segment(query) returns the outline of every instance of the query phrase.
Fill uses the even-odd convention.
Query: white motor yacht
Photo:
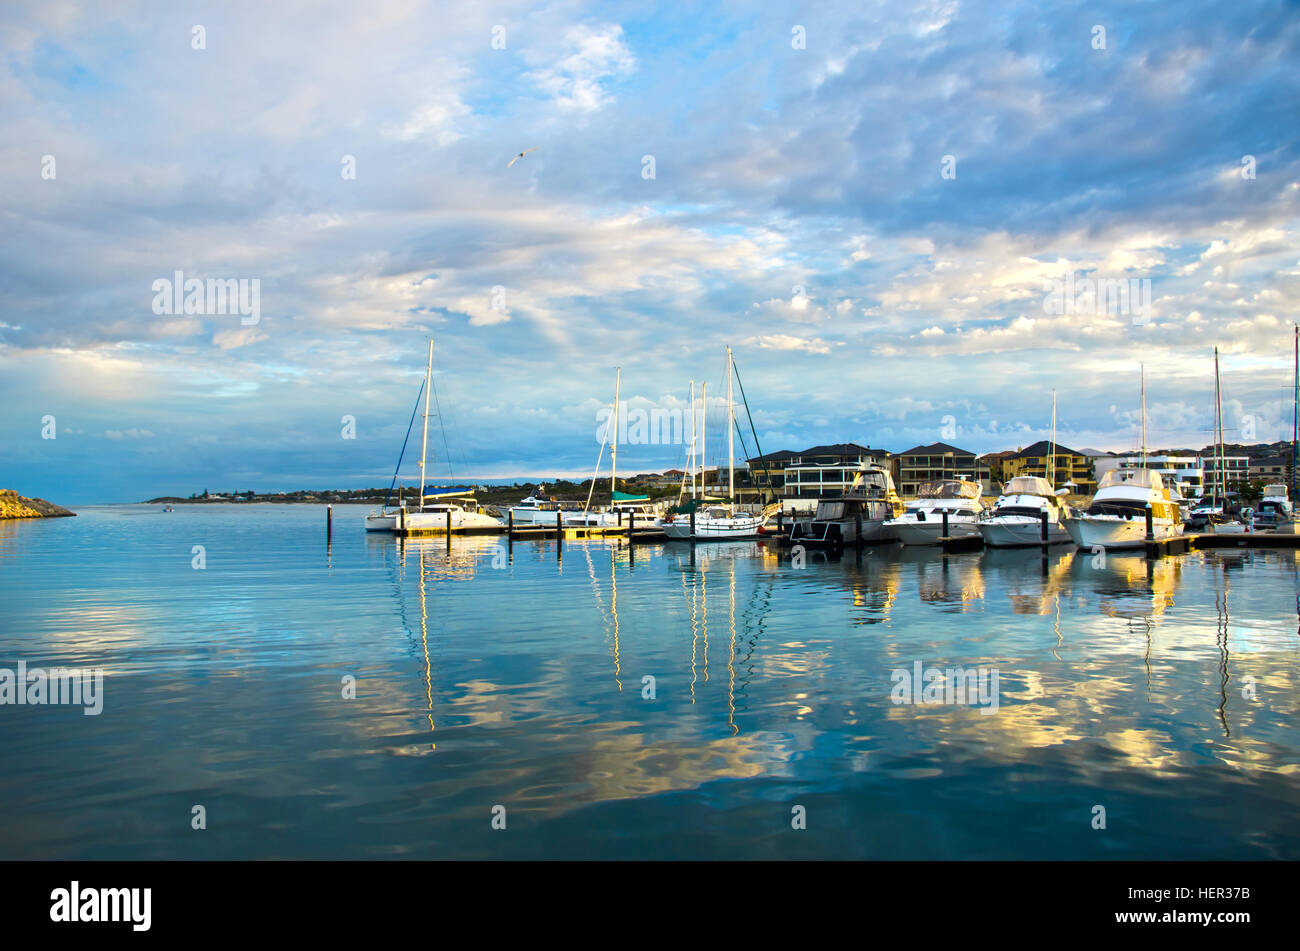
[[[1158,540],[1182,534],[1184,528],[1179,507],[1171,498],[1158,472],[1147,469],[1120,469],[1106,472],[1086,512],[1066,519],[1065,526],[1075,544],[1082,548],[1139,548],[1146,541],[1146,513],[1149,506],[1151,512],[1153,537]]]
[[[977,528],[987,546],[994,547],[1034,546],[1043,544],[1043,515],[1047,516],[1047,544],[1069,543],[1071,537],[1063,522],[1063,509],[1049,482],[1041,477],[1017,476],[1008,481],[992,509],[977,524]]]
[[[906,545],[937,545],[944,534],[946,514],[948,537],[965,537],[979,534],[977,523],[984,510],[979,483],[965,480],[939,480],[922,484],[919,488],[918,499],[909,503],[901,516],[885,522],[884,528]]]

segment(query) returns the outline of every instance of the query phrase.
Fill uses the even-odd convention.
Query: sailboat
[[[449,525],[454,530],[478,529],[489,530],[500,528],[500,521],[479,511],[471,489],[467,488],[442,488],[432,492],[426,492],[426,471],[428,440],[429,401],[432,384],[431,378],[434,341],[430,338],[426,374],[422,389],[424,401],[422,451],[419,463],[419,485],[416,508],[409,510],[404,499],[396,506],[388,506],[387,501],[379,510],[369,513],[365,519],[365,531],[405,534],[446,530]],[[406,446],[405,439],[398,462],[399,471]],[[393,483],[397,483],[397,475],[395,471]],[[411,429],[408,424],[407,440]]]
[[[734,440],[734,403],[732,383],[734,375],[734,363],[731,348],[727,346],[727,413],[728,455],[728,499],[716,504],[696,505],[692,512],[665,515],[659,522],[669,540],[710,540],[751,539],[761,536],[766,513],[755,514],[739,511],[735,505]]]
[[[562,516],[564,525],[568,527],[613,527],[622,525],[653,524],[658,514],[656,506],[644,495],[636,495],[618,491],[616,482],[621,386],[621,368],[616,368],[616,385],[612,414],[606,428],[606,440],[612,424],[610,489],[611,495],[611,506],[605,511],[592,510],[591,503],[604,451],[605,441],[602,443],[586,501],[582,510],[566,512]]]
[[[1066,519],[1065,526],[1076,546],[1087,549],[1098,547],[1108,549],[1141,548],[1146,540],[1146,512],[1150,509],[1152,520],[1152,531],[1155,541],[1183,533],[1183,524],[1180,509],[1165,486],[1159,473],[1147,467],[1145,382],[1143,368],[1141,388],[1141,417],[1142,467],[1135,469],[1117,469],[1106,472],[1086,512]]]
[[[1218,347],[1214,348],[1215,367],[1215,425],[1216,431],[1215,454],[1215,485],[1214,494],[1220,502],[1220,514],[1209,516],[1207,526],[1210,532],[1218,534],[1238,534],[1247,532],[1251,529],[1235,514],[1228,501],[1227,479],[1223,438],[1223,422]]]

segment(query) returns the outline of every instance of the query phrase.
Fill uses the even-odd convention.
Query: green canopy
[[[612,493],[612,500],[615,502],[632,502],[649,501],[648,495],[636,495],[615,490]]]

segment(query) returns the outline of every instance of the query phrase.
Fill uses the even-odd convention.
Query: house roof
[[[796,454],[800,456],[809,456],[830,455],[849,456],[867,454],[881,454],[883,450],[872,450],[868,447],[853,443],[841,443],[815,446]]]
[[[1056,455],[1082,455],[1075,451],[1057,442],[1053,450],[1049,440],[1040,440],[1013,454],[1011,458],[1021,458],[1043,456],[1048,456],[1049,450]]]
[[[750,463],[769,461],[783,461],[798,455],[790,450],[780,450],[749,458],[746,461]]]
[[[924,446],[917,446],[899,454],[900,456],[919,455],[940,455],[947,454],[975,456],[972,452],[940,442]]]

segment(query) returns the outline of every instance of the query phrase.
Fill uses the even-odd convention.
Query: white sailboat
[[[611,447],[611,469],[610,484],[611,504],[606,510],[598,511],[593,509],[591,502],[604,453],[605,441],[602,442],[587,499],[581,510],[563,512],[563,524],[567,527],[620,527],[653,525],[658,517],[658,506],[645,496],[638,496],[618,491],[616,482],[621,390],[621,368],[616,368],[616,386],[611,418],[613,439],[609,439],[611,423],[606,426],[606,437]]]
[[[1108,549],[1140,548],[1146,541],[1146,513],[1149,507],[1152,517],[1152,530],[1155,541],[1183,533],[1183,523],[1179,506],[1172,498],[1159,473],[1146,468],[1146,414],[1144,368],[1142,374],[1141,423],[1142,469],[1114,469],[1105,474],[1086,512],[1066,519],[1065,526],[1075,544],[1086,549],[1097,547]]]
[[[426,493],[425,482],[427,456],[429,408],[434,341],[430,338],[425,380],[422,449],[419,465],[419,485],[416,508],[409,510],[404,500],[397,506],[385,505],[365,517],[365,531],[405,534],[445,530],[450,526],[453,530],[482,529],[489,530],[501,527],[500,521],[479,511],[476,501],[469,489],[447,489]]]
[[[739,511],[734,504],[735,489],[734,476],[734,405],[732,383],[734,368],[731,348],[727,346],[727,382],[728,484],[728,501],[695,509],[693,513],[679,513],[665,516],[658,522],[669,540],[706,540],[710,541],[757,538],[761,536],[766,514],[755,514]]]

